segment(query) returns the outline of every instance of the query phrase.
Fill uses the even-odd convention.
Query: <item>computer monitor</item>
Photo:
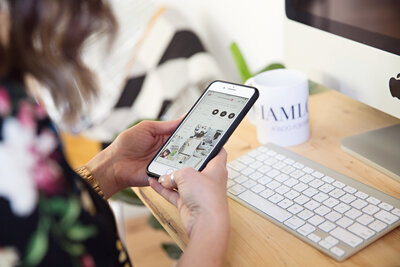
[[[286,0],[285,41],[285,62],[288,67],[305,71],[310,79],[326,86],[337,90],[349,96],[400,119],[400,0]],[[391,127],[342,139],[342,149],[363,160],[392,177],[400,181],[400,124]]]

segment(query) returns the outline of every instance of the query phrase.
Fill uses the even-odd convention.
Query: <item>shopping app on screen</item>
[[[209,91],[203,98],[176,133],[169,141],[167,145],[161,152],[156,159],[157,162],[176,168],[182,168],[188,166],[195,168],[200,166],[218,142],[226,130],[228,129],[247,102],[248,98],[241,97],[213,91]]]

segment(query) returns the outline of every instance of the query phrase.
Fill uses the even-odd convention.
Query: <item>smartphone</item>
[[[152,177],[158,177],[162,175],[171,173],[179,169],[189,166],[199,171],[201,171],[213,157],[217,154],[240,123],[259,96],[258,90],[253,87],[221,81],[215,81],[210,84],[184,118],[177,128],[157,153],[150,163],[147,167],[147,174]]]

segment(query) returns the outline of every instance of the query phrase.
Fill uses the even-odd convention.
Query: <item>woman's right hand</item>
[[[160,177],[158,181],[154,179],[149,180],[151,187],[166,199],[177,207],[180,213],[182,222],[190,239],[189,243],[179,263],[184,265],[187,259],[191,266],[197,266],[196,263],[198,261],[199,266],[218,266],[222,264],[226,250],[229,237],[230,228],[228,206],[226,191],[227,175],[226,163],[227,159],[226,151],[223,148],[220,153],[212,160],[208,163],[205,169],[201,172],[196,171],[192,168],[185,168],[174,172],[174,180],[177,186],[177,191],[173,190],[173,186],[171,182],[171,175],[164,175]]]

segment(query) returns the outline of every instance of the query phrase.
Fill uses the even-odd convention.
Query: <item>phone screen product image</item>
[[[154,177],[158,177],[188,166],[200,171],[207,165],[208,161],[212,159],[220,150],[252,106],[259,96],[258,90],[253,87],[236,84],[220,81],[213,81],[208,87],[187,114],[177,128],[158,152],[147,167],[147,175]]]

